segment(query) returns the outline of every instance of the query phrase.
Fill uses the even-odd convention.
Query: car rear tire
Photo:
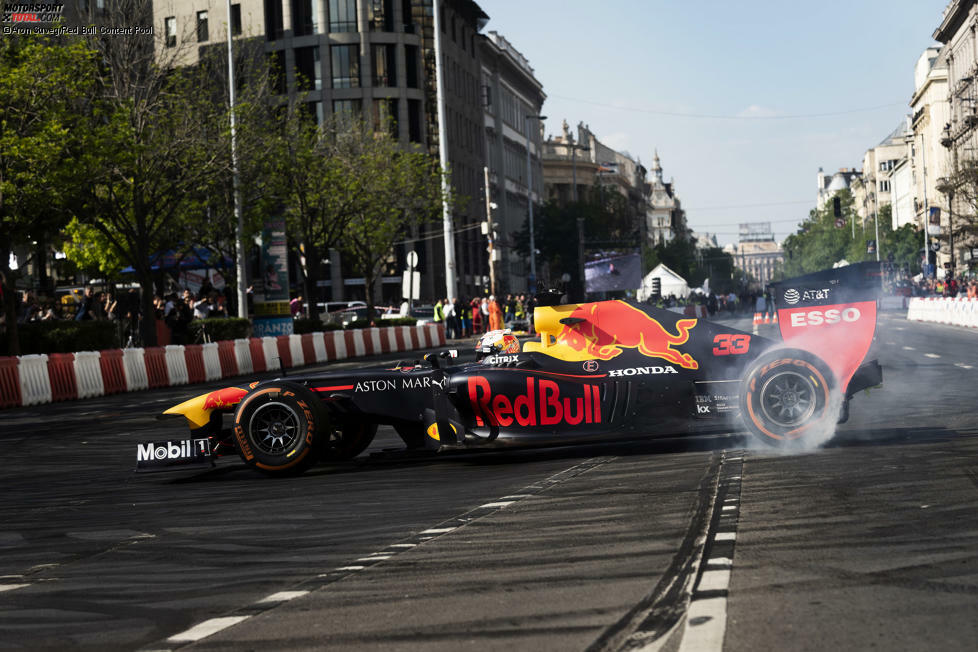
[[[328,415],[319,398],[307,388],[287,382],[275,381],[258,387],[243,398],[235,411],[233,433],[238,452],[245,464],[267,475],[290,476],[301,474],[318,461],[328,427]]]
[[[835,381],[827,365],[813,354],[797,349],[782,349],[766,353],[748,367],[741,387],[740,404],[743,421],[749,431],[763,443],[776,447],[789,447],[793,445],[823,443],[832,437],[840,406],[832,409]]]
[[[333,462],[349,460],[354,458],[366,449],[374,439],[378,426],[373,423],[360,423],[346,422],[330,430],[322,455],[324,461]]]

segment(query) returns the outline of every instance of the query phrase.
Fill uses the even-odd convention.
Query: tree
[[[304,292],[308,309],[315,304],[315,283],[322,275],[322,260],[331,248],[339,248],[342,236],[347,236],[347,227],[355,215],[366,212],[371,202],[370,174],[383,174],[384,170],[369,168],[376,162],[364,160],[365,153],[374,145],[374,135],[364,122],[344,116],[333,117],[320,126],[297,102],[290,106],[281,129],[277,131],[276,165],[274,169],[276,189],[286,220],[289,239],[295,245],[302,245],[306,262],[303,276]]]
[[[356,129],[338,136],[338,140],[345,141],[343,150],[349,158],[345,164],[352,166],[349,172],[355,174],[355,186],[351,191],[351,197],[363,199],[349,204],[353,209],[343,236],[343,252],[350,257],[353,268],[365,278],[368,319],[373,318],[374,298],[373,289],[397,240],[405,235],[411,227],[433,221],[441,212],[443,201],[449,201],[442,194],[442,171],[436,159],[428,154],[417,150],[403,150],[387,131],[371,133],[364,129]]]
[[[66,219],[62,209],[78,184],[77,160],[85,150],[86,130],[80,127],[84,106],[94,89],[94,54],[80,42],[63,45],[7,36],[0,43],[0,291],[3,301],[8,351],[15,356],[20,351],[15,310],[16,274],[8,264],[14,245],[37,241],[40,253],[46,250],[44,243],[65,224]],[[44,259],[37,261],[43,270]]]
[[[584,199],[563,204],[553,201],[545,203],[534,216],[534,244],[539,252],[537,260],[548,270],[550,279],[559,278],[566,273],[572,278],[572,294],[583,296],[583,284],[580,274],[578,219],[583,219],[585,248],[592,249],[596,247],[615,248],[629,247],[637,249],[640,245],[638,230],[634,216],[630,215],[627,200],[616,191],[603,190],[597,185]],[[529,257],[529,222],[527,217],[522,227],[514,236],[514,248],[522,256]]]
[[[834,217],[832,202],[812,210],[808,219],[801,226],[798,232],[785,239],[785,274],[790,277],[828,268],[843,258],[850,263],[876,259],[876,253],[870,253],[867,247],[867,240],[875,239],[877,217],[871,217],[853,228],[853,222],[859,219],[853,207],[852,197],[848,190],[841,190],[837,194],[840,198],[842,218]],[[912,273],[919,272],[921,260],[920,252],[923,245],[923,234],[912,224],[907,224],[897,229],[892,229],[892,205],[886,204],[879,207],[879,249],[882,261],[891,261],[898,266],[907,266]],[[842,226],[837,226],[837,220],[841,220]]]
[[[823,207],[812,209],[807,220],[803,222],[798,232],[788,237],[785,241],[783,247],[785,254],[785,274],[789,277],[808,273],[828,268],[843,259],[855,262],[863,259],[855,247],[855,243],[852,237],[852,222],[858,218],[851,193],[847,189],[838,191],[836,195],[840,198],[841,217],[835,218],[832,201],[827,202]]]
[[[135,269],[135,277],[141,288],[142,338],[149,346],[157,342],[152,301],[154,290],[153,255],[177,246],[184,240],[186,222],[203,218],[191,210],[196,196],[230,166],[229,152],[205,136],[208,129],[223,129],[228,119],[227,112],[199,89],[209,87],[211,82],[202,66],[181,67],[183,52],[178,48],[154,48],[151,40],[92,35],[88,43],[99,53],[98,95],[94,104],[91,128],[96,145],[85,151],[79,170],[89,181],[79,206],[74,212],[79,221],[97,230],[123,261]],[[111,5],[104,19],[122,25],[147,24],[152,18],[151,0],[123,0]]]
[[[285,73],[271,68],[262,50],[261,41],[241,40],[235,42],[235,92],[236,149],[238,163],[240,203],[244,227],[243,240],[248,243],[262,228],[264,219],[280,210],[281,196],[280,180],[276,173],[282,160],[283,145],[287,140],[282,130],[283,117],[274,100],[274,83],[276,75]],[[236,261],[238,230],[235,208],[233,170],[229,166],[217,172],[191,199],[186,212],[201,218],[186,220],[184,224],[184,242],[208,250],[216,261]],[[229,90],[226,45],[205,48],[201,53],[200,65],[210,82],[210,101],[217,107],[229,107]],[[205,147],[211,151],[231,153],[230,121],[222,120],[203,131],[203,137],[209,141]],[[236,279],[236,266],[223,268],[223,275],[230,286],[248,279]]]

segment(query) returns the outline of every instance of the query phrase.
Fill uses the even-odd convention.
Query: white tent
[[[637,298],[640,301],[646,301],[652,296],[652,280],[656,278],[660,279],[661,289],[661,296],[667,297],[672,294],[678,298],[684,298],[691,292],[686,281],[679,275],[665,265],[661,263],[656,267],[643,278],[641,287],[638,289]]]

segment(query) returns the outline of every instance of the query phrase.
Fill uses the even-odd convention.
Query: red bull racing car
[[[879,363],[866,359],[875,335],[879,270],[877,264],[860,264],[805,276],[772,285],[782,339],[765,337],[645,304],[622,300],[537,307],[534,314],[539,339],[515,345],[512,337],[495,337],[480,344],[489,350],[479,361],[462,363],[431,353],[424,360],[384,367],[312,373],[230,387],[199,396],[167,410],[165,414],[182,416],[190,426],[191,438],[141,444],[137,452],[137,469],[150,470],[212,465],[218,456],[235,452],[249,466],[270,475],[297,475],[319,461],[354,458],[369,445],[380,423],[393,426],[408,448],[437,450],[525,445],[553,445],[736,429],[744,429],[768,445],[783,446],[830,437],[837,422],[847,417],[849,399],[859,390],[882,383]]]

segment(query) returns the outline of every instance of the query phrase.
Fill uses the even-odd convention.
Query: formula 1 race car
[[[630,439],[743,428],[772,446],[818,443],[832,436],[836,423],[847,418],[849,399],[859,390],[882,383],[882,370],[876,361],[865,361],[875,335],[879,265],[863,263],[779,282],[772,287],[783,342],[645,304],[622,300],[536,307],[534,318],[539,340],[524,341],[521,351],[512,337],[492,337],[480,342],[481,360],[464,364],[432,352],[419,361],[384,367],[312,373],[230,387],[202,395],[166,410],[165,415],[182,415],[191,427],[191,438],[139,445],[136,469],[149,470],[213,464],[215,457],[235,451],[247,465],[270,475],[299,474],[320,460],[352,459],[369,445],[380,423],[393,426],[408,448],[437,450],[525,445],[558,445],[614,439]]]

